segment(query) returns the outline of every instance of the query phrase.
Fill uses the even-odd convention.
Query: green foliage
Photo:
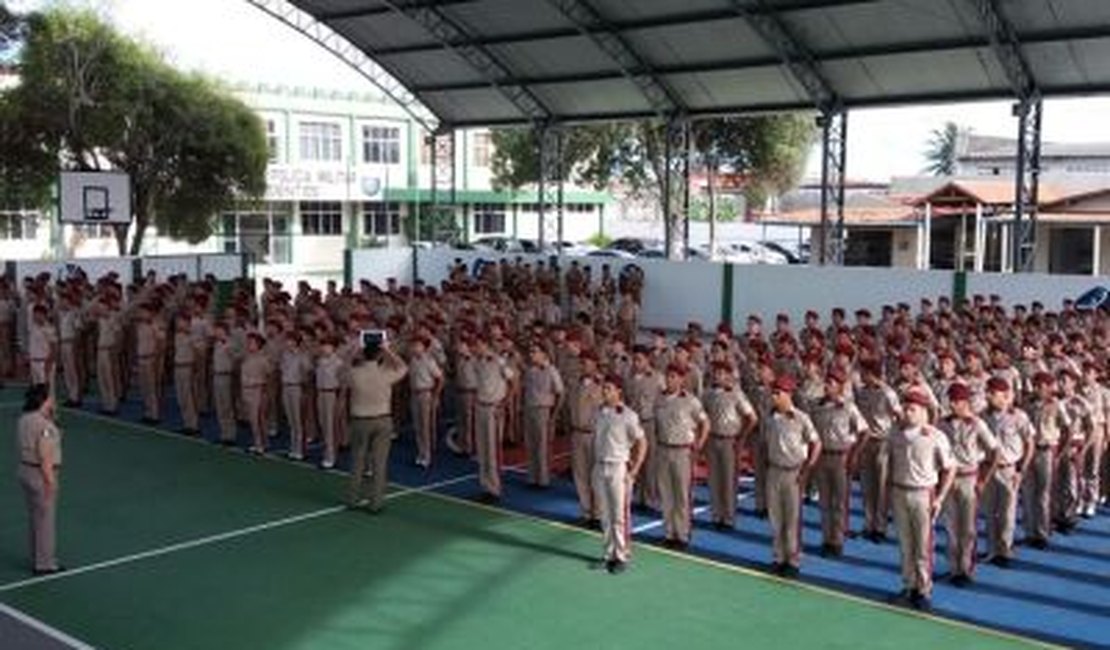
[[[431,204],[421,204],[419,220],[419,237],[414,237],[416,222],[415,215],[411,213],[403,221],[403,229],[406,237],[411,241],[456,242],[461,240],[462,231],[456,219],[454,208],[447,206],[435,206]]]
[[[925,171],[937,176],[950,176],[954,174],[956,166],[957,146],[960,134],[960,130],[957,124],[953,122],[947,122],[942,128],[933,130],[924,155],[927,162]]]
[[[727,198],[719,198],[717,202],[717,212],[715,216],[717,221],[722,222],[732,222],[737,220],[743,216],[741,210],[741,203],[735,199]],[[701,196],[692,199],[690,207],[690,219],[694,221],[708,221],[710,218],[709,202],[707,198]]]
[[[586,240],[586,243],[599,248],[607,248],[613,241],[611,237],[599,232],[594,234]]]
[[[11,137],[23,152],[34,151],[39,155],[24,159],[19,174],[4,168],[6,178],[37,180],[52,177],[57,169],[93,170],[116,169],[130,173],[133,190],[134,233],[129,252],[139,252],[146,229],[154,223],[164,235],[196,243],[210,236],[217,213],[241,200],[257,199],[264,193],[268,155],[264,128],[258,116],[217,83],[198,75],[187,75],[172,69],[156,51],[124,36],[90,12],[56,9],[32,16],[18,68],[22,83],[2,96],[10,109],[0,111],[0,144],[6,149]],[[127,252],[127,229],[116,229],[121,254]],[[38,191],[31,182],[30,195]]]

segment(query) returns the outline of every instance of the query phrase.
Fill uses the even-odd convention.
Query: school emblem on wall
[[[376,177],[362,177],[360,180],[360,188],[363,194],[367,197],[375,197],[382,191],[382,183],[380,178]]]

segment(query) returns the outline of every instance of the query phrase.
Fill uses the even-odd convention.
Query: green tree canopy
[[[57,9],[31,16],[18,64],[20,84],[0,96],[0,146],[20,153],[14,156],[0,155],[0,182],[24,196],[43,196],[59,169],[88,171],[115,169],[129,173],[132,181],[134,226],[129,247],[127,227],[116,229],[121,254],[138,254],[148,227],[155,224],[161,234],[195,243],[210,237],[216,212],[238,202],[263,195],[268,154],[264,128],[257,115],[212,79],[173,70],[155,50],[124,36],[90,12]]]
[[[812,116],[804,113],[763,116],[722,118],[696,122],[693,126],[693,166],[714,174],[726,172],[742,175],[750,191],[781,193],[795,186],[800,178],[816,132]],[[662,187],[665,176],[666,126],[655,121],[565,127],[562,165],[564,180],[601,189],[617,183],[635,193],[655,197],[664,217],[681,213],[681,191],[672,192],[671,205],[663,205]],[[493,132],[494,151],[492,165],[495,186],[515,189],[536,183],[540,175],[538,143],[533,131],[522,129],[498,129]],[[681,187],[681,179],[671,169],[673,187]]]

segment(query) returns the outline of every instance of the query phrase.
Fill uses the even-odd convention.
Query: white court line
[[[92,646],[48,625],[41,621],[9,606],[0,603],[0,614],[5,615],[34,630],[74,650],[96,650]]]
[[[632,534],[637,534],[663,526],[663,521],[661,519],[646,523],[632,529]],[[697,507],[692,512],[692,517],[698,515],[702,514],[710,510],[711,506],[706,505],[706,506]],[[749,494],[737,494],[737,501],[739,502],[749,497]]]

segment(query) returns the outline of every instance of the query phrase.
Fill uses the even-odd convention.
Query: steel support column
[[[845,242],[844,211],[845,199],[845,180],[847,137],[847,110],[840,109],[826,112],[817,119],[822,133],[822,156],[820,202],[821,218],[819,241],[818,261],[820,265],[832,264],[843,265]],[[834,227],[830,238],[830,226]]]
[[[1012,265],[1014,272],[1029,272],[1033,270],[1036,251],[1036,232],[1039,189],[1042,113],[1043,105],[1039,96],[1019,102],[1013,106],[1013,112],[1018,121],[1018,148],[1016,160],[1013,241],[1012,250],[1013,260]]]
[[[432,214],[438,217],[442,214],[443,210],[450,210],[453,219],[457,216],[454,211],[457,200],[456,169],[456,150],[455,133],[451,130],[437,132],[427,137],[427,144],[431,149],[431,194]],[[469,233],[464,233],[464,242],[468,237]],[[419,190],[416,199],[419,201]],[[433,233],[434,240],[437,233]]]
[[[560,155],[562,135],[560,131],[548,126],[537,126],[533,132],[536,140],[537,152],[539,163],[539,174],[537,191],[538,205],[538,243],[541,251],[548,240],[548,231],[547,210],[548,206],[547,195],[552,181],[562,175],[560,169]]]

